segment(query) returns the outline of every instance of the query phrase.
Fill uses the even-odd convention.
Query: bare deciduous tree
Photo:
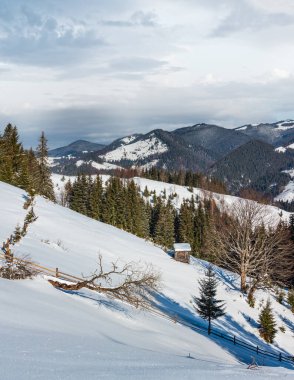
[[[89,276],[85,277],[83,281],[80,281],[74,284],[66,284],[59,281],[48,280],[52,285],[59,288],[67,290],[78,290],[82,288],[87,288],[102,293],[106,294],[111,297],[127,302],[137,307],[143,308],[147,307],[149,303],[148,300],[150,292],[159,290],[160,280],[160,274],[154,269],[152,265],[147,265],[143,267],[135,263],[129,263],[125,264],[120,268],[117,262],[113,262],[109,271],[105,271],[103,267],[102,256],[99,254],[98,266],[97,270]]]
[[[273,283],[282,282],[290,277],[293,272],[294,260],[293,245],[290,241],[289,236],[289,232],[285,225],[276,220],[272,220],[265,206],[248,200],[238,200],[230,210],[230,216],[226,219],[224,223],[217,223],[212,232],[207,248],[209,252],[215,259],[218,265],[225,267],[240,275],[240,283],[241,290],[249,293],[249,299],[253,297],[254,291],[260,287],[271,286]]]

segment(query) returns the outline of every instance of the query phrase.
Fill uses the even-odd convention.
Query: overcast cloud
[[[154,128],[172,129],[201,122],[214,123],[230,128],[250,122],[271,121],[294,117],[293,103],[294,93],[294,4],[292,0],[183,0],[179,1],[161,0],[82,0],[25,0],[0,0],[0,121],[2,126],[9,122],[16,124],[26,145],[35,145],[40,131],[45,130],[52,148],[82,138],[94,141],[109,142],[115,138],[134,132],[146,132]]]

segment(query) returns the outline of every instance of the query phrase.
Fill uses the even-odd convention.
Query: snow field
[[[204,335],[146,312],[139,311],[127,305],[88,291],[70,293],[54,289],[42,276],[34,280],[16,281],[0,280],[0,330],[3,343],[0,347],[1,376],[6,379],[94,379],[98,378],[123,379],[229,379],[269,379],[281,376],[291,379],[293,372],[280,368],[264,368],[255,372],[247,370],[239,361],[250,362],[250,354],[236,348],[236,356],[232,355],[233,350],[223,342],[215,342]],[[38,219],[30,226],[26,237],[14,249],[15,255],[30,254],[33,260],[47,267],[56,268],[73,275],[89,274],[96,268],[98,253],[102,254],[106,269],[112,261],[150,263],[162,274],[162,287],[156,298],[157,307],[170,315],[176,314],[187,320],[206,325],[195,313],[190,298],[198,293],[197,281],[204,275],[206,263],[193,258],[191,265],[175,262],[163,251],[152,244],[111,226],[98,222],[38,197],[34,209]],[[251,309],[238,289],[238,277],[216,268],[220,283],[218,297],[227,302],[227,315],[213,325],[218,328],[225,330],[250,343],[257,344],[266,349],[286,352],[293,355],[293,335],[294,317],[286,305],[280,305],[271,294],[261,291],[257,293],[257,308]],[[13,231],[17,223],[22,223],[26,213],[23,207],[25,192],[6,184],[0,183],[0,238],[3,242]],[[258,335],[257,322],[260,306],[269,296],[272,301],[278,326],[283,325],[286,333],[279,331],[274,346],[264,344]],[[265,364],[276,365],[280,363],[264,360]],[[194,359],[188,359],[189,352]]]

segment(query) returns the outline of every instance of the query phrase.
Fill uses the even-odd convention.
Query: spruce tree
[[[216,299],[216,295],[218,282],[211,266],[209,266],[205,274],[205,278],[200,280],[199,279],[200,291],[200,297],[193,297],[195,311],[196,310],[202,318],[208,321],[208,334],[212,333],[211,332],[211,321],[225,315],[225,305],[223,301]]]
[[[103,186],[101,177],[98,174],[93,182],[92,182],[90,191],[89,200],[89,214],[88,212],[89,217],[93,218],[97,220],[101,220],[102,212],[103,190]]]
[[[174,229],[175,219],[174,210],[169,200],[166,205],[161,201],[158,210],[157,220],[155,226],[154,236],[155,242],[162,246],[166,248],[171,248],[173,244],[175,239]]]
[[[20,181],[20,176],[24,151],[22,145],[19,141],[19,137],[17,129],[10,124],[8,124],[5,129],[2,138],[1,136],[0,149],[0,180],[11,184],[16,186],[20,186],[22,179]]]
[[[30,195],[33,196],[36,192],[37,186],[38,188],[39,174],[39,166],[38,161],[32,148],[27,152],[26,158],[27,160],[28,170],[28,174],[29,182],[27,190]]]
[[[86,176],[84,174],[80,175],[79,175],[75,182],[73,183],[72,187],[71,194],[69,197],[69,206],[71,209],[84,215],[88,215],[88,207],[87,209],[89,192],[88,189],[88,184]]]
[[[260,330],[260,334],[263,339],[267,342],[269,343],[273,343],[274,338],[277,332],[277,329],[275,328],[276,324],[272,310],[270,300],[268,299],[266,304],[262,310],[261,311],[259,316]]]
[[[179,242],[185,242],[189,243],[193,248],[194,236],[193,222],[194,218],[194,210],[189,201],[184,201],[181,206],[180,209],[178,221],[178,236]]]
[[[37,155],[39,166],[38,180],[37,187],[37,193],[44,196],[53,201],[55,201],[55,197],[54,193],[53,184],[51,178],[51,174],[48,162],[48,153],[47,140],[45,136],[44,132],[42,132],[37,149]]]
[[[70,207],[70,200],[72,192],[72,184],[70,180],[69,180],[65,183],[64,188],[64,193],[61,202],[62,206],[69,207]]]

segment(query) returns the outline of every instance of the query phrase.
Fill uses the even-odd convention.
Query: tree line
[[[20,141],[17,127],[10,124],[8,124],[0,136],[0,181],[2,181],[21,188],[25,190],[30,194],[38,194],[46,197],[51,200],[55,200],[54,192],[51,177],[50,168],[48,162],[48,155],[47,140],[43,131],[40,137],[38,146],[35,152],[31,149],[25,149]]]
[[[187,170],[170,171],[162,168],[153,167],[149,169],[129,168],[131,169],[117,169],[113,171],[112,170],[112,174],[118,177],[123,178],[132,178],[136,176],[142,177],[148,179],[189,187],[190,188],[195,187],[200,188],[205,190],[222,194],[230,194],[224,182],[212,176],[207,177],[207,176],[199,172],[195,172]]]
[[[74,182],[67,182],[64,187],[63,205],[92,218],[115,226],[143,238],[150,239],[161,246],[170,249],[175,241],[185,241],[190,243],[195,255],[204,258],[203,250],[206,237],[211,226],[212,215],[219,212],[213,200],[209,199],[202,201],[192,198],[183,202],[179,210],[176,209],[172,201],[178,194],[167,196],[165,192],[158,194],[151,192],[146,188],[142,191],[132,179],[123,179],[116,177],[111,177],[104,185],[101,176],[90,177],[82,174],[78,176]]]

